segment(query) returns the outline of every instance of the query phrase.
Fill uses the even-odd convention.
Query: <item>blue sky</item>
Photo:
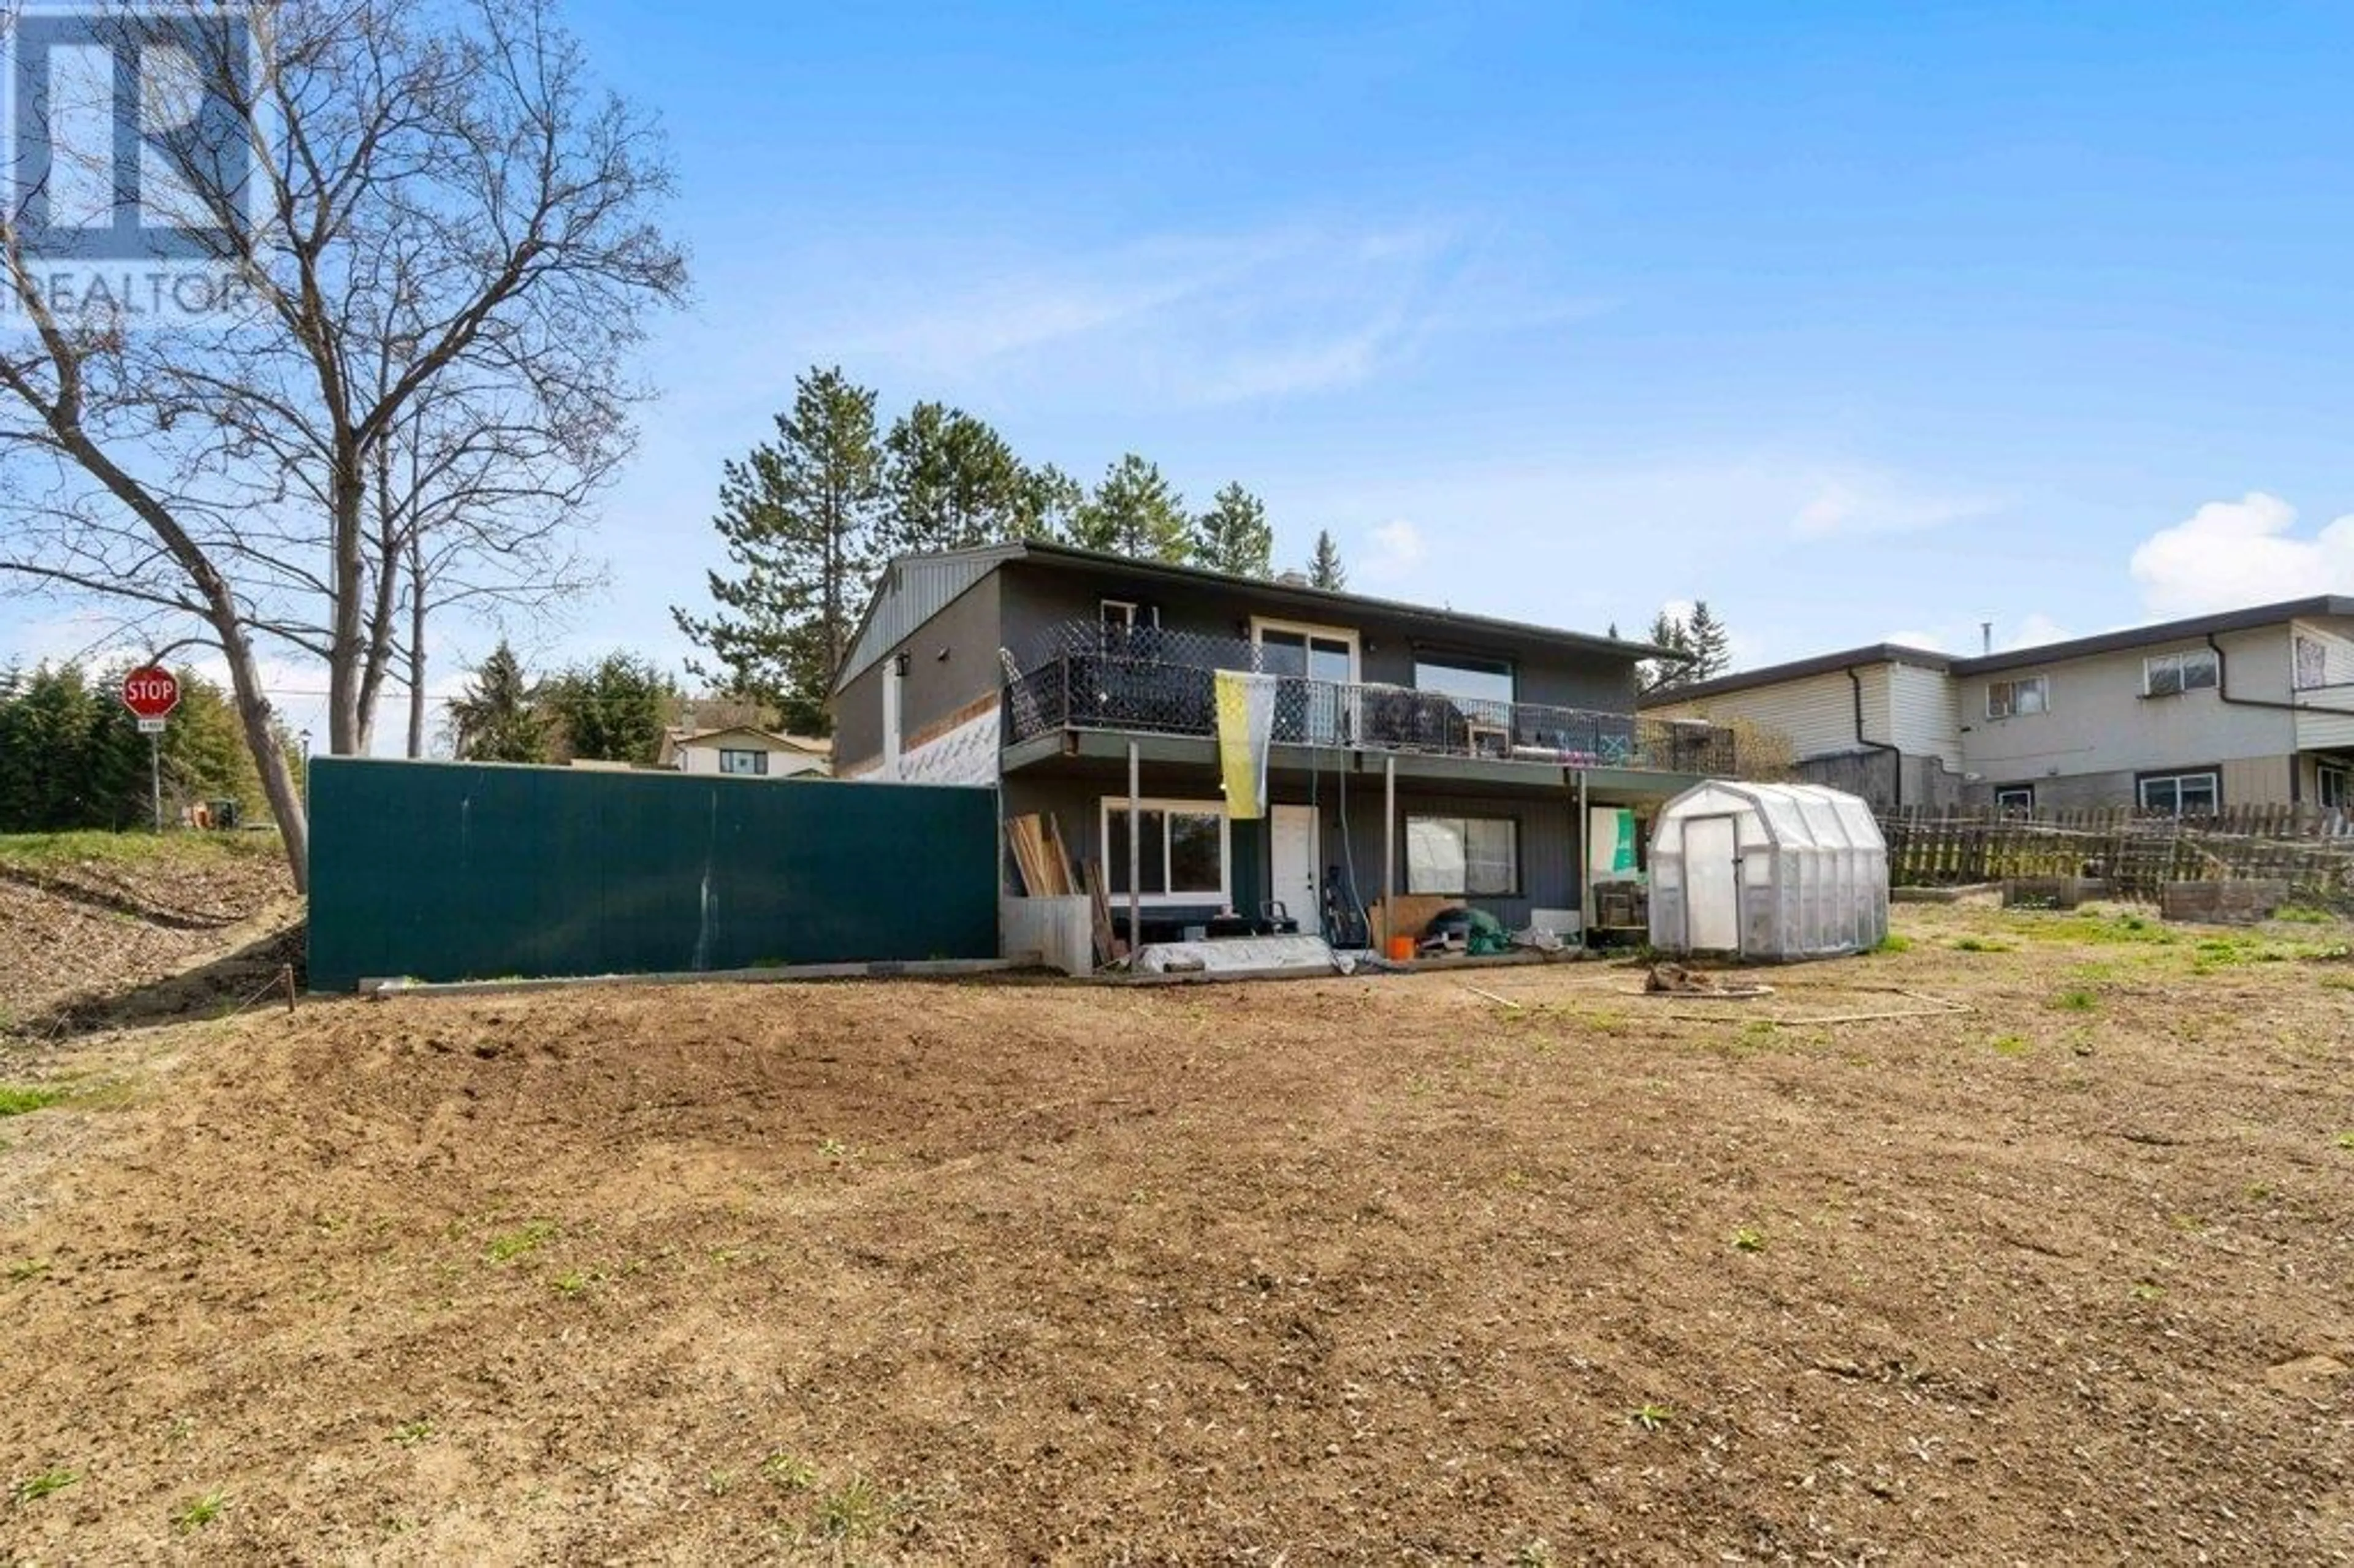
[[[2354,445],[2354,131],[2341,67],[2354,53],[2354,11],[2341,7],[1505,5],[885,8],[576,0],[569,14],[610,80],[664,117],[682,176],[672,223],[695,252],[698,303],[657,327],[641,455],[605,510],[616,588],[541,652],[551,659],[621,645],[678,659],[666,606],[700,603],[718,463],[762,438],[803,366],[837,361],[896,408],[938,397],[991,418],[1023,454],[1091,479],[1127,449],[1150,456],[1193,498],[1236,478],[1266,495],[1287,561],[1329,525],[1363,589],[1581,628],[1639,628],[1663,602],[1710,599],[1753,664],[1902,633],[1965,647],[1988,618],[2006,642],[2353,584]],[[490,631],[451,628],[451,655],[478,655]]]

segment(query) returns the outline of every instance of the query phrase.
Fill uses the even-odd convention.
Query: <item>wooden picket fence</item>
[[[2112,896],[2156,901],[2167,883],[2259,877],[2286,881],[2299,896],[2337,905],[2354,898],[2354,819],[2343,810],[2292,806],[2234,807],[2208,816],[2180,817],[2120,809],[2006,813],[1990,808],[1903,808],[1880,812],[1893,885],[1951,886],[2024,878],[2080,877],[2105,882]]]

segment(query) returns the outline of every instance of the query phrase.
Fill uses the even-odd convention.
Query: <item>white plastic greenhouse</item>
[[[1867,804],[1857,797],[1819,786],[1712,781],[1689,789],[1666,804],[1653,826],[1649,863],[1649,923],[1651,946],[1663,952],[1726,954],[1756,959],[1792,960],[1857,952],[1877,945],[1887,934],[1889,896],[1885,842]]]

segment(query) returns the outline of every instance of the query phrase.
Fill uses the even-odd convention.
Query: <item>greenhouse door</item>
[[[1739,948],[1737,840],[1734,818],[1728,816],[1690,818],[1683,825],[1686,895],[1687,947],[1694,952],[1737,952]]]

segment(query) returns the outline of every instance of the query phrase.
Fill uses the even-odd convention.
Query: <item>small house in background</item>
[[[665,732],[657,760],[658,768],[688,773],[769,778],[829,777],[832,771],[831,743],[822,739],[793,736],[747,726],[731,726],[709,729],[672,729]]]

